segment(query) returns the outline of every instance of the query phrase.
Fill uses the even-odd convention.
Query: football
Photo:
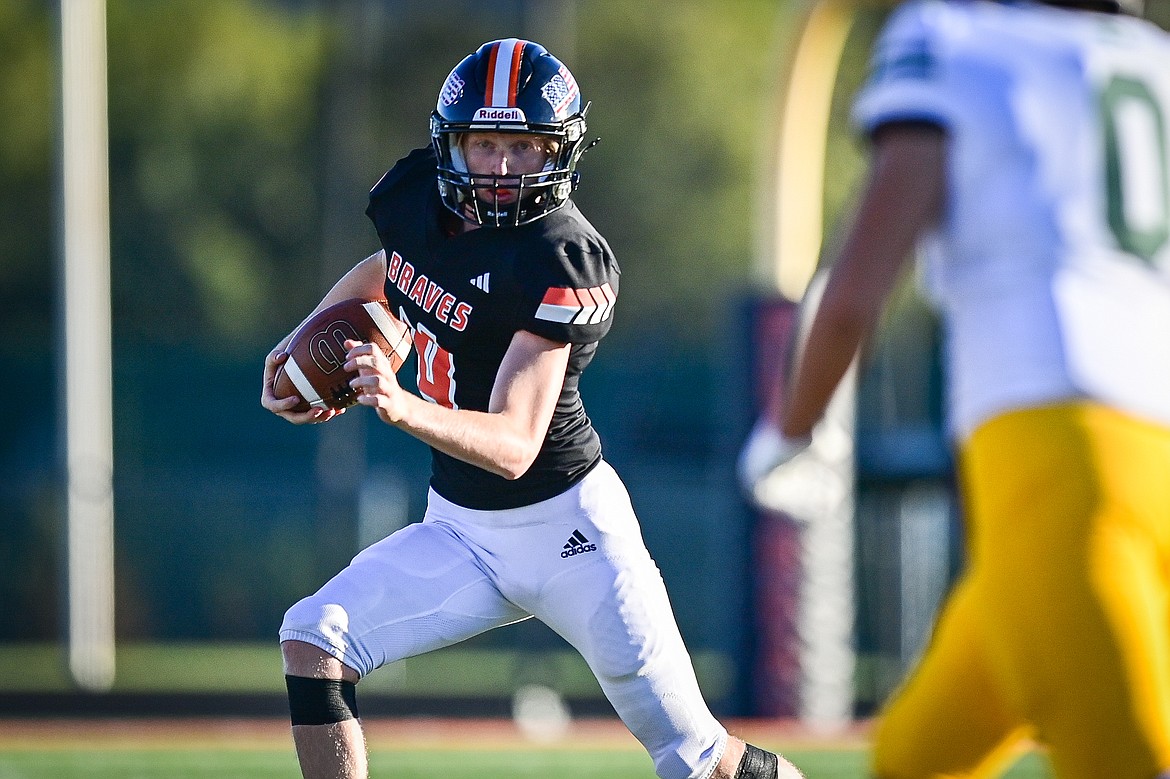
[[[320,311],[302,324],[293,335],[285,349],[288,359],[278,368],[274,384],[274,394],[278,399],[298,395],[303,401],[292,410],[302,412],[313,408],[343,408],[356,403],[356,394],[348,383],[358,374],[343,370],[346,353],[344,342],[350,340],[374,343],[388,356],[394,371],[398,371],[409,355],[411,347],[411,335],[407,326],[391,314],[386,301],[372,301],[353,298],[343,301]]]

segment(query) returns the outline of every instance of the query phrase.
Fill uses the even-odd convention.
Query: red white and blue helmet
[[[491,226],[516,226],[532,222],[564,206],[579,180],[575,168],[583,150],[588,104],[583,104],[576,80],[567,67],[536,42],[512,38],[487,42],[453,68],[439,94],[436,108],[431,117],[431,138],[438,160],[438,187],[444,205],[462,218],[475,224]],[[476,176],[474,187],[459,145],[460,134],[478,131],[543,135],[557,141],[557,151],[540,173],[494,177]],[[485,202],[476,196],[476,187],[488,189],[499,186],[520,191],[514,203]]]

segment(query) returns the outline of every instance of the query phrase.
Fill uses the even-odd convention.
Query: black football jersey
[[[386,298],[392,311],[412,329],[419,391],[426,399],[452,408],[487,411],[495,376],[515,333],[522,330],[572,345],[563,387],[540,453],[529,470],[517,480],[509,480],[433,449],[431,487],[446,499],[467,508],[493,510],[528,505],[555,496],[579,481],[601,460],[600,441],[585,412],[578,390],[579,378],[612,323],[620,271],[608,244],[571,201],[563,208],[521,227],[483,228],[448,236],[443,230],[441,216],[447,213],[438,196],[435,156],[430,148],[415,150],[389,170],[372,189],[367,214],[374,223],[387,258]]]

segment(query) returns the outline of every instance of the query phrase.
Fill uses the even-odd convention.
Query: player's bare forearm
[[[944,196],[946,138],[940,129],[918,125],[895,125],[883,129],[876,137],[871,175],[850,230],[833,269],[795,369],[781,421],[781,431],[792,438],[809,435],[826,408],[861,345],[870,337],[920,233],[938,217]]]
[[[366,300],[375,300],[385,298],[384,290],[386,267],[386,255],[383,249],[358,263],[339,279],[327,293],[305,321],[320,311],[341,301],[354,298]]]
[[[780,430],[787,438],[800,439],[808,437],[824,413],[837,387],[870,329],[869,325],[851,309],[829,298],[830,286],[809,332],[808,340],[794,369],[787,401],[780,414]],[[833,305],[833,310],[826,310],[826,304]]]
[[[526,472],[540,451],[563,383],[570,347],[522,331],[516,335],[500,367],[487,412],[450,408],[429,402],[402,389],[381,352],[364,344],[353,344],[344,367],[360,374],[351,384],[358,392],[358,402],[375,408],[382,420],[401,429],[438,450],[508,479],[518,478]]]
[[[403,416],[390,423],[440,451],[507,479],[519,478],[526,472],[539,452],[543,437],[543,430],[538,438],[510,417],[503,414],[465,410],[454,410],[430,403],[417,396],[405,392],[400,406]]]
[[[368,300],[382,299],[386,263],[384,250],[365,258],[339,279],[313,310],[295,327],[274,346],[268,361],[270,362],[287,347],[297,330],[319,312],[336,303],[353,298]],[[266,371],[276,368],[274,364],[266,366]],[[272,377],[266,373],[266,386]]]

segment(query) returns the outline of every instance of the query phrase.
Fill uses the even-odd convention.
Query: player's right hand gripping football
[[[343,343],[347,350],[346,361],[343,366],[346,371],[357,372],[358,376],[350,381],[350,385],[357,393],[357,403],[374,408],[379,417],[388,424],[396,424],[405,417],[406,409],[404,405],[407,397],[413,397],[399,386],[394,368],[386,354],[373,344],[347,340]]]
[[[277,369],[289,356],[279,347],[268,354],[265,360],[261,404],[264,408],[294,424],[300,425],[324,422],[343,412],[345,409],[331,409],[311,408],[307,411],[299,412],[291,410],[301,402],[301,398],[296,395],[278,399],[274,392]]]

